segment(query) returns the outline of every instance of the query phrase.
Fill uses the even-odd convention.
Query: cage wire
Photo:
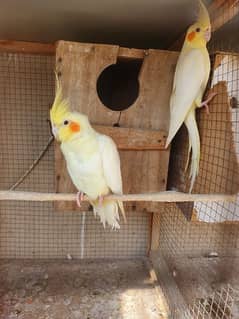
[[[184,313],[175,311],[173,318],[189,319],[199,318],[197,319],[210,319],[212,318],[219,319],[238,318],[239,314],[239,291],[234,289],[229,285],[217,291],[216,291],[210,296],[204,299],[203,298],[197,301],[191,306],[187,309],[186,309]]]
[[[49,124],[49,110],[54,98],[55,82],[54,70],[55,66],[55,57],[25,54],[0,53],[0,98],[1,124],[0,128],[1,142],[0,188],[4,190],[11,189],[14,184],[18,182],[33,165],[37,160],[37,163],[21,184],[15,190],[46,192],[55,192],[55,184],[54,145],[50,144],[38,162],[37,159],[48,143],[51,136]],[[64,258],[68,257],[77,258],[117,258],[140,257],[145,256],[148,251],[150,227],[150,214],[144,213],[127,213],[128,224],[121,223],[121,230],[113,232],[109,229],[104,229],[98,219],[94,218],[92,212],[80,213],[68,211],[64,212],[55,211],[52,203],[32,202],[0,202],[0,258]]]
[[[234,203],[222,202],[172,203],[163,205],[161,209],[160,226],[159,249],[161,256],[160,270],[167,274],[165,278],[172,278],[162,282],[162,288],[168,301],[171,314],[171,318],[183,319],[220,318],[239,318],[238,305],[238,296],[239,280],[238,276],[239,256],[239,194]],[[200,169],[193,192],[198,193],[238,193],[239,185],[238,175],[239,171],[239,58],[238,30],[239,14],[229,22],[213,34],[209,48],[212,61],[212,70],[207,92],[212,91],[218,93],[209,106],[210,113],[208,116],[203,109],[197,110],[197,121],[199,129],[201,144],[201,150]],[[178,133],[172,145],[169,171],[168,188],[187,192],[189,188],[189,180],[185,171],[188,152],[188,135],[184,126]],[[162,265],[162,260],[168,266],[167,270]]]
[[[213,260],[211,260],[211,267],[208,267],[207,263],[199,260],[191,261],[187,261],[182,258],[178,260],[177,266],[180,267],[180,263],[184,262],[188,265],[185,269],[187,277],[181,278],[181,284],[177,279],[178,274],[176,268],[171,272],[165,259],[162,253],[160,253],[158,262],[160,275],[159,280],[162,289],[168,306],[168,319],[219,319],[237,319],[239,315],[239,292],[238,288],[233,288],[229,283],[219,283],[213,287],[203,285],[208,278],[201,271],[202,267],[200,264],[204,263],[204,269],[207,273],[209,268],[211,268],[211,275],[215,276],[215,272],[218,271]],[[235,264],[231,271],[237,271],[238,265]],[[226,259],[223,261],[226,266],[231,260]],[[194,280],[193,276],[197,273],[198,271],[197,280]],[[194,282],[191,288],[187,284]],[[182,294],[182,290],[186,291],[186,295]],[[221,267],[220,262],[219,261],[217,267]],[[200,289],[196,295],[194,290],[199,290]],[[194,275],[192,270],[194,267]],[[194,296],[193,301],[192,300],[192,295]]]

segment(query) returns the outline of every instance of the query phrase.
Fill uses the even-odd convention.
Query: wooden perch
[[[237,195],[223,194],[189,194],[180,192],[170,191],[165,191],[157,193],[137,194],[117,195],[108,195],[107,198],[109,199],[120,200],[125,202],[132,201],[162,202],[202,202],[223,201],[227,201],[231,202],[236,201]],[[41,202],[50,201],[76,201],[76,194],[56,193],[43,193],[33,192],[11,191],[0,191],[0,201],[8,200],[21,201],[43,201]],[[84,196],[84,202],[89,200],[87,196]]]

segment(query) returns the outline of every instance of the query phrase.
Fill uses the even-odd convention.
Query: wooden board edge
[[[95,130],[100,133],[111,137],[115,142],[119,150],[159,150],[166,151],[165,146],[167,135],[165,131],[158,130],[154,130],[138,129],[133,128],[117,127],[98,125],[92,125]]]
[[[50,55],[55,55],[55,44],[49,43],[28,42],[22,41],[1,40],[0,41],[0,52],[17,53],[29,54]]]

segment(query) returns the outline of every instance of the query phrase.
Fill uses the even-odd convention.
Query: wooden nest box
[[[169,51],[129,49],[113,45],[87,44],[61,41],[57,43],[56,54],[56,68],[63,90],[63,95],[69,100],[71,109],[88,115],[90,122],[94,125],[95,129],[112,137],[120,150],[124,194],[133,193],[137,194],[151,192],[157,192],[166,190],[169,158],[169,150],[164,147],[167,134],[169,119],[169,102],[174,74],[178,53]],[[77,192],[67,173],[64,160],[58,145],[56,145],[56,167],[57,193]],[[129,204],[132,209],[152,211],[159,205],[155,203],[134,202]],[[78,210],[75,203],[67,202],[58,202],[56,207],[61,210]],[[130,82],[123,74],[129,70],[131,75]]]

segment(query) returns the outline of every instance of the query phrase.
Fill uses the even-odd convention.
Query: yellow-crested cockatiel
[[[66,161],[68,172],[74,184],[79,191],[77,195],[77,202],[79,206],[85,192],[89,198],[95,214],[99,215],[101,221],[105,227],[106,223],[114,229],[120,228],[119,221],[119,208],[125,219],[123,203],[119,201],[103,199],[103,196],[111,193],[122,194],[122,182],[120,166],[120,160],[116,145],[110,137],[97,133],[91,126],[87,116],[77,112],[71,112],[67,100],[63,99],[61,87],[57,78],[57,86],[55,98],[53,105],[50,111],[50,116],[53,134],[58,141],[61,142],[61,149]]]
[[[192,151],[190,173],[191,184],[190,185],[190,192],[191,192],[197,175],[199,170],[200,150],[200,139],[195,116],[195,111],[197,107],[205,106],[208,112],[208,103],[216,94],[212,94],[206,101],[202,102],[202,99],[208,82],[210,70],[210,63],[209,54],[206,46],[211,36],[211,28],[209,15],[207,10],[203,3],[199,0],[199,13],[197,22],[191,26],[188,29],[182,50],[177,63],[174,79],[173,88],[170,101],[170,123],[169,132],[166,143],[166,149],[183,123],[184,122],[187,128],[189,136],[189,144],[188,159],[186,169],[189,161],[191,149]]]

